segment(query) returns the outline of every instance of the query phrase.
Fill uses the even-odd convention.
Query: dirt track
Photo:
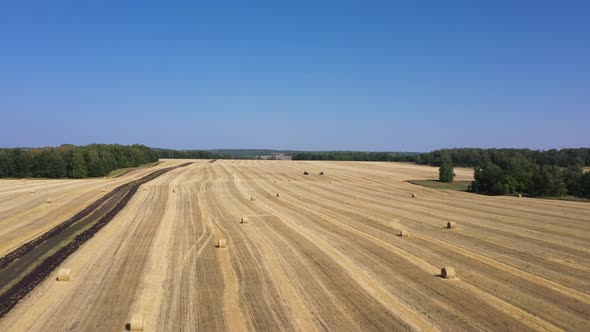
[[[123,183],[138,179],[156,170],[171,166],[178,165],[180,161],[167,160],[153,167],[130,170],[120,177],[114,178],[83,179],[79,180],[50,180],[40,179],[0,180],[0,257],[4,255],[25,243],[37,237],[84,209],[89,203],[93,202]],[[52,199],[52,203],[47,203],[48,199]]]
[[[434,178],[438,169],[397,163],[258,161],[218,161],[214,163],[202,161],[169,172],[144,185],[116,217],[60,266],[72,268],[73,280],[69,282],[44,281],[0,321],[0,330],[122,330],[133,314],[142,313],[147,331],[199,330],[399,330],[514,330],[553,330],[590,331],[590,204],[574,202],[507,197],[490,197],[418,187],[404,180]],[[0,224],[9,225],[26,212],[27,203],[19,204],[20,198],[8,199],[12,190],[22,194],[16,181],[10,185],[0,182]],[[69,190],[101,187],[91,182],[61,180],[44,185],[69,197]],[[437,276],[443,266],[455,267],[458,278],[446,281]],[[0,235],[14,243],[22,243],[17,229]],[[82,207],[73,199],[64,204],[63,211],[79,211]],[[222,237],[227,239],[227,248],[214,248],[215,241]],[[450,231],[443,227],[449,219],[457,222],[458,228]],[[458,179],[469,179],[469,170],[457,170]],[[399,229],[408,229],[410,237],[402,238],[396,235]],[[249,224],[238,223],[243,215],[249,216]],[[21,227],[24,239],[34,232]]]
[[[136,192],[140,186],[177,167],[185,167],[191,163],[187,163],[179,166],[157,170],[139,179],[121,185],[89,205],[71,218],[63,222],[37,238],[24,244],[6,255],[0,258],[0,319],[46,277],[71,254],[79,248],[89,239],[113,219],[126,205]]]

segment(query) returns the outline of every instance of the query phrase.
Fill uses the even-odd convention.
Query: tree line
[[[496,195],[500,195],[516,193],[522,193],[531,196],[561,196],[568,195],[585,198],[590,198],[590,172],[584,172],[581,164],[570,165],[564,168],[556,165],[542,164],[544,165],[535,164],[533,160],[527,159],[521,156],[517,156],[501,160],[496,163],[488,161],[474,168],[474,180],[469,188],[473,192]]]
[[[453,149],[445,149],[437,150],[427,153],[416,155],[415,162],[419,164],[425,164],[433,166],[439,166],[444,162],[443,158],[448,158],[455,166],[474,167],[489,162],[500,164],[508,158],[522,157],[538,165],[553,165],[561,167],[566,167],[574,165],[590,166],[590,148],[563,149],[559,150],[553,149],[544,151],[540,150],[520,149],[492,149],[470,148],[457,148]]]
[[[237,156],[228,154],[223,154],[212,151],[198,150],[181,151],[164,149],[156,149],[141,145],[126,146],[122,145],[94,144],[83,146],[65,144],[58,147],[51,147],[27,149],[19,148],[0,148],[0,178],[23,178],[28,177],[51,178],[72,178],[99,177],[107,175],[115,169],[133,167],[156,161],[161,158],[170,159],[255,159],[256,156],[243,153]]]
[[[225,159],[225,156],[211,151],[201,150],[194,150],[184,151],[164,149],[153,149],[157,154],[159,158],[170,159]]]
[[[125,146],[121,145],[92,144],[85,146],[63,145],[59,147],[36,148],[32,149],[10,148],[0,148],[0,177],[9,177],[18,178],[31,177],[54,178],[76,178],[105,176],[113,170],[121,168],[134,167],[147,163],[157,161],[159,157],[157,152],[150,148],[142,145]]]
[[[500,195],[520,193],[532,196],[561,196],[568,195],[585,198],[590,198],[590,172],[584,172],[583,167],[590,165],[590,149],[586,148],[539,151],[540,150],[516,149],[466,149],[449,149],[439,150],[418,156],[416,162],[441,167],[441,175],[443,169],[448,169],[449,165],[468,166],[474,167],[474,180],[469,188],[472,192],[495,195]]]
[[[252,154],[257,150],[246,150],[242,153],[233,151],[241,151],[239,150],[226,150],[226,152],[220,153],[225,150],[180,150],[158,149],[154,149],[157,153],[160,158],[169,159],[261,159],[262,155]]]
[[[415,162],[418,153],[390,152],[368,152],[346,151],[329,151],[327,152],[295,152],[292,156],[292,160],[323,160],[346,161],[386,161],[391,162],[395,161],[400,162]]]

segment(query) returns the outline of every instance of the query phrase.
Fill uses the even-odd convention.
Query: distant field
[[[473,182],[470,180],[459,180],[448,183],[441,182],[437,180],[408,180],[407,182],[424,187],[435,189],[439,189],[460,191],[467,192],[469,185]],[[532,197],[537,199],[570,201],[581,202],[590,202],[590,200],[583,198],[572,196],[563,196],[559,197]],[[511,194],[505,196],[517,196],[517,194]]]
[[[585,198],[578,197],[572,196],[564,196],[560,197],[543,197],[539,199],[559,200],[567,201],[584,202],[588,203],[590,200]]]
[[[155,166],[159,164],[158,160],[157,162],[154,162],[141,165],[137,167],[123,168],[118,169],[114,170],[107,175],[107,177],[112,178],[120,177],[121,176],[132,170],[143,168],[147,168]]]
[[[192,160],[193,164],[164,173],[129,192],[133,194],[127,205],[0,319],[0,331],[122,331],[134,315],[143,317],[144,331],[254,331],[590,331],[590,204],[555,200],[487,196],[461,192],[458,184],[468,183],[474,171],[459,168],[454,190],[434,190],[439,169],[410,163],[245,160]],[[132,170],[117,178],[30,181],[0,180],[0,257],[36,238],[116,188],[165,167],[178,166],[187,160],[165,160],[155,167]],[[55,281],[58,269],[71,268],[71,281]],[[454,267],[456,278],[442,279],[441,267]],[[450,220],[457,223],[456,229],[444,228]],[[226,247],[215,247],[220,239],[226,240]],[[409,237],[397,236],[402,229],[408,231]],[[416,186],[410,180],[426,185]]]
[[[441,182],[437,180],[411,180],[407,182],[425,187],[437,189],[441,189],[461,191],[467,191],[468,187],[472,181],[454,181],[450,183]]]

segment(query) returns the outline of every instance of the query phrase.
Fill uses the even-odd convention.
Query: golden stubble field
[[[508,197],[492,197],[418,187],[405,180],[437,178],[438,168],[399,163],[261,161],[197,160],[190,166],[173,170],[141,186],[126,207],[108,224],[59,266],[71,269],[71,281],[59,282],[50,276],[0,320],[0,331],[120,331],[134,316],[142,318],[145,331],[215,330],[315,331],[397,331],[414,330],[469,331],[590,330],[590,203]],[[39,235],[79,211],[112,188],[161,168],[187,162],[166,160],[154,168],[138,169],[115,179],[66,180],[0,180],[0,256]],[[439,276],[442,267],[454,267],[457,277],[445,280]],[[457,169],[457,180],[468,180],[473,175],[470,169]],[[448,220],[458,223],[456,229],[445,229]],[[228,242],[225,248],[214,247],[221,238]],[[398,237],[399,230],[408,230],[409,237]]]

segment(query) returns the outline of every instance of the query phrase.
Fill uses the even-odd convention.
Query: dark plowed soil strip
[[[62,262],[75,251],[118,214],[126,205],[141,185],[173,169],[190,165],[192,163],[186,163],[176,167],[172,167],[156,171],[138,180],[120,186],[94,202],[74,216],[37,238],[23,245],[7,255],[0,260],[0,270],[10,270],[13,262],[19,258],[24,259],[25,255],[43,243],[57,237],[69,228],[92,214],[99,208],[104,209],[103,204],[110,205],[110,209],[106,208],[106,213],[96,214],[97,220],[85,221],[86,225],[93,224],[74,238],[71,242],[60,248],[53,254],[43,260],[17,282],[0,295],[0,318],[10,311],[16,304],[50,274]],[[15,280],[0,280],[2,284],[7,285]],[[16,277],[12,274],[8,273],[7,276]],[[60,241],[56,241],[55,245],[58,246]],[[119,197],[121,199],[110,199]]]
[[[53,237],[88,215],[98,207],[113,196],[114,196],[116,192],[120,191],[129,184],[125,184],[116,188],[112,191],[97,200],[71,218],[53,228],[37,238],[26,243],[4,256],[0,258],[0,270],[4,269],[16,259],[22,257],[43,242]]]

